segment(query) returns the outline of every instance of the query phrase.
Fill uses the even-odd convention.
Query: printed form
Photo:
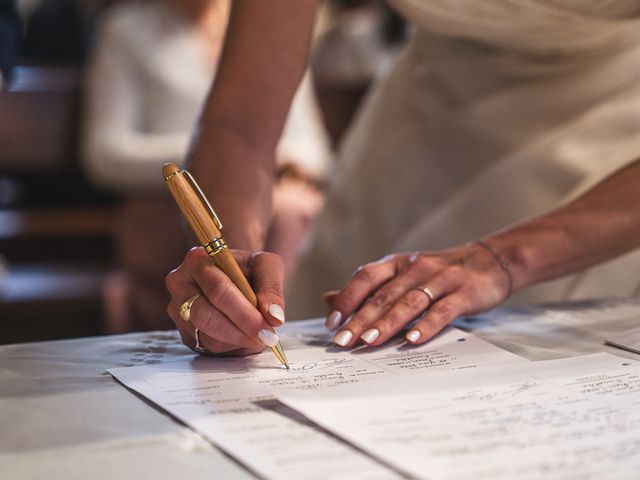
[[[279,399],[318,424],[411,477],[438,480],[562,479],[567,480],[638,479],[640,470],[640,362],[603,353],[566,359],[523,363],[518,365],[485,367],[469,371],[456,371],[390,379],[384,382],[371,382],[366,385],[345,385],[314,392],[274,390]]]
[[[278,365],[271,352],[240,358],[195,357],[146,366],[111,369],[110,373],[126,386],[144,396],[204,436],[261,477],[277,479],[301,478],[310,479],[402,479],[404,475],[363,453],[312,424],[303,417],[274,399],[269,390],[282,387],[316,394],[345,385],[357,385],[364,389],[373,382],[413,376],[427,371],[464,369],[475,370],[480,366],[511,363],[528,364],[526,360],[458,329],[449,327],[425,345],[414,347],[395,344],[376,349],[364,348],[349,352],[331,347],[311,347],[288,351],[290,371]]]

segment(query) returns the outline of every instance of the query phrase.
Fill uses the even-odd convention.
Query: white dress
[[[417,27],[414,35],[389,75],[375,87],[342,148],[326,206],[319,219],[288,291],[287,309],[290,319],[327,313],[319,299],[321,292],[341,287],[356,267],[391,252],[438,249],[468,242],[507,225],[548,210],[578,194],[614,170],[640,156],[640,0],[392,0],[392,4]],[[635,251],[607,264],[518,292],[512,301],[533,302],[637,294],[640,281],[640,251]]]

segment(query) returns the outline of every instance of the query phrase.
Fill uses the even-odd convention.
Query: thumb
[[[258,252],[252,255],[252,281],[258,301],[258,308],[268,323],[274,327],[281,326],[285,321],[284,304],[284,265],[281,257],[275,254],[266,252]]]

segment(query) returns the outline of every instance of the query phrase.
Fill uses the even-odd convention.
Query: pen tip
[[[288,371],[290,369],[289,365],[285,363],[285,366]]]

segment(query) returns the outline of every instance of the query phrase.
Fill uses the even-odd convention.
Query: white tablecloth
[[[205,478],[228,479],[255,478],[252,474],[196,434],[117,383],[104,371],[108,368],[149,363],[194,354],[181,345],[175,332],[153,332],[114,336],[2,346],[0,352],[0,479],[108,479],[201,480]],[[457,320],[456,325],[508,350],[532,360],[559,358],[592,352],[605,351],[634,358],[640,356],[604,345],[605,338],[640,325],[640,298],[540,307],[507,307],[482,315]],[[311,343],[325,344],[330,338],[319,321],[291,322],[280,330],[283,343],[289,350]]]

